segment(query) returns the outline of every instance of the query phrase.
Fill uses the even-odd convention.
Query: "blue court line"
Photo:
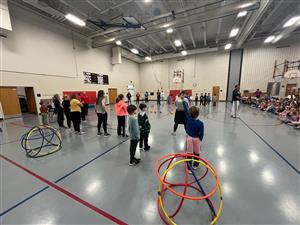
[[[245,125],[246,126],[255,134],[272,150],[274,152],[289,165],[293,170],[297,172],[298,175],[300,175],[300,171],[287,160],[283,155],[272,146],[262,137],[253,129],[243,120],[240,118],[239,118]]]
[[[121,145],[125,142],[129,140],[129,138],[128,138],[124,140],[110,148],[104,152],[95,157],[82,165],[78,167],[72,171],[63,176],[55,181],[53,182],[56,183],[57,183],[61,181],[79,170],[96,160],[107,153],[111,151],[117,147]],[[6,214],[22,204],[36,196],[50,187],[48,186],[45,187],[31,195],[19,202],[2,212],[0,213],[0,217],[4,216]]]

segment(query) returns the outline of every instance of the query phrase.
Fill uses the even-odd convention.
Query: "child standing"
[[[204,126],[203,122],[198,119],[199,113],[199,108],[195,106],[191,106],[189,110],[188,107],[186,103],[184,103],[183,105],[187,116],[187,121],[186,132],[188,136],[187,137],[187,153],[199,156],[201,148],[201,143],[203,139],[204,135]],[[189,169],[193,167],[195,169],[199,166],[199,162],[192,162],[194,163],[189,162],[190,167],[189,168]]]
[[[140,140],[139,145],[140,149],[143,149],[143,143],[144,145],[144,149],[145,151],[149,151],[150,150],[150,146],[148,144],[148,140],[151,127],[150,123],[149,122],[148,116],[146,112],[147,110],[147,105],[143,103],[142,102],[139,106],[139,107],[141,111],[138,115],[138,120],[140,131]]]
[[[130,139],[130,160],[129,164],[130,166],[134,166],[138,164],[139,162],[139,160],[135,158],[136,149],[140,138],[140,132],[139,127],[138,120],[136,116],[137,112],[137,107],[134,105],[129,105],[127,108],[128,113],[129,115],[128,124],[128,128]]]
[[[116,100],[115,109],[116,114],[117,116],[118,122],[118,126],[117,130],[118,136],[122,136],[121,135],[124,137],[126,136],[125,132],[126,116],[128,115],[127,110],[127,106],[125,102],[124,101],[124,95],[122,94],[120,94]]]
[[[200,105],[203,105],[204,101],[204,98],[203,93],[201,93],[200,98]]]
[[[69,128],[71,128],[71,118],[70,103],[69,96],[65,95],[63,98],[62,104],[63,106],[65,116],[67,120],[68,129]]]
[[[45,103],[41,101],[40,104],[40,109],[42,120],[42,125],[47,125],[49,124],[48,117],[48,107],[44,104]]]
[[[99,90],[97,96],[95,107],[95,111],[97,115],[98,119],[98,122],[97,127],[98,131],[97,135],[99,136],[102,135],[101,130],[101,126],[103,123],[104,136],[107,137],[110,135],[107,131],[107,122],[108,118],[106,106],[106,102],[103,90]]]
[[[196,92],[195,99],[195,105],[197,106],[198,105],[199,97],[197,93]]]

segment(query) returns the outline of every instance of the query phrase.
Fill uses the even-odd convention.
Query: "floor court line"
[[[92,159],[85,163],[73,170],[68,173],[55,181],[54,182],[54,183],[58,183],[59,182],[76,172],[94,161],[104,155],[116,148],[124,143],[130,139],[126,139],[124,140],[116,145],[115,145],[104,152],[100,154]],[[46,187],[36,192],[19,202],[2,212],[0,213],[0,217],[4,216],[6,214],[22,204],[34,197],[40,193],[48,189],[49,187],[50,186],[46,186]],[[2,154],[1,156],[3,157]]]
[[[298,175],[300,175],[300,171],[293,165],[278,151],[272,146],[261,136],[245,122],[243,119],[239,118],[244,124],[248,129],[249,129],[259,138],[275,153],[283,160],[295,171],[296,171]]]
[[[79,197],[75,195],[63,188],[62,188],[41,176],[26,168],[10,159],[0,154],[0,158],[7,161],[8,162],[21,169],[34,177],[45,183],[49,186],[65,195],[84,206],[105,217],[115,223],[121,225],[126,225],[128,224],[124,222],[108,213],[93,205]]]

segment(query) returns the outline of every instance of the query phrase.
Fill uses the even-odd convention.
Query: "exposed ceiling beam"
[[[92,2],[90,0],[86,0],[87,3],[100,12],[102,12],[102,9],[100,8]]]
[[[142,47],[139,46],[135,43],[130,42],[132,41],[127,40],[127,42],[133,46],[133,47],[138,49],[147,55],[150,55],[150,53],[142,48]]]
[[[218,44],[219,43],[221,30],[223,20],[221,17],[218,21],[217,33],[216,38],[216,44]],[[225,5],[226,1],[222,1],[221,6],[219,7],[223,7]]]
[[[212,20],[218,19],[224,17],[237,14],[241,9],[246,10],[253,10],[257,9],[259,5],[256,0],[248,0],[246,1],[237,2],[230,4],[226,5],[222,7],[219,7],[209,10],[202,14],[200,13],[195,14],[174,20],[169,22],[173,28],[178,28],[183,27],[189,25],[205,22]],[[159,24],[149,27],[145,30],[139,30],[128,33],[118,35],[118,39],[122,40],[126,40],[144,36],[155,33],[164,31],[165,29],[162,24]],[[112,44],[112,41],[109,39],[105,39],[101,38],[101,39],[96,38],[93,43],[93,47],[100,47]],[[247,7],[243,9],[243,5],[247,3],[252,4]]]
[[[148,37],[158,46],[166,52],[168,51],[163,47],[161,43],[160,43],[150,35]]]
[[[244,29],[240,32],[242,32],[239,37],[237,41],[236,47],[238,48],[242,46],[242,45],[246,40],[251,33],[268,8],[271,4],[272,1],[270,0],[262,0],[260,4],[260,8],[252,14],[252,15]]]
[[[283,3],[286,3],[286,0],[277,0],[276,3],[277,1],[276,5],[277,4],[272,11],[264,20],[262,23],[262,25],[266,24],[270,18],[272,18],[273,15],[274,17],[274,13],[281,7]]]
[[[192,41],[193,47],[196,48],[195,40],[194,39],[192,30],[191,26],[188,26],[188,30],[190,35],[190,37]]]
[[[110,7],[107,9],[106,9],[99,13],[101,15],[108,12],[110,10],[112,10],[118,8],[127,4],[133,2],[133,0],[128,0],[123,2],[122,2],[114,6]]]

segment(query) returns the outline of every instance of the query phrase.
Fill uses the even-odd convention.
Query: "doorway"
[[[219,101],[220,91],[220,86],[213,86],[212,91],[212,96],[216,95],[216,100]]]
[[[114,104],[116,100],[118,94],[117,89],[118,88],[108,88],[109,102],[109,104]]]
[[[38,114],[37,113],[37,109],[36,104],[34,91],[33,87],[25,87],[25,92],[27,101],[28,111],[30,113]]]
[[[285,97],[286,96],[290,95],[295,91],[296,91],[297,84],[287,84],[286,89]]]

